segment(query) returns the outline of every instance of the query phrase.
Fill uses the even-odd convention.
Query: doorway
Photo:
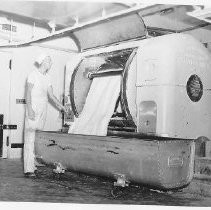
[[[0,51],[0,100],[0,157],[5,158],[7,158],[7,150],[10,133],[10,131],[7,126],[8,125],[10,124],[10,105],[11,75],[11,64],[12,52]]]

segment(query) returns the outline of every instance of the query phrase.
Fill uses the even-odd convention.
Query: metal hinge
[[[11,71],[12,67],[12,59],[10,59],[9,62],[9,68]]]
[[[2,125],[1,123],[0,128],[0,130],[7,130],[5,129],[9,130],[13,129],[17,129],[17,125]]]
[[[6,141],[6,146],[9,146],[9,136],[7,136]]]

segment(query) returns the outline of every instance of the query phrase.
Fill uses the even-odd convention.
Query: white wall
[[[51,31],[45,28],[36,27],[36,25],[35,24],[35,28],[33,24],[34,23],[28,24],[17,22],[15,20],[11,22],[11,21],[5,18],[1,17],[0,18],[0,24],[6,24],[10,24],[17,27],[17,31],[15,32],[11,32],[6,30],[2,30],[2,26],[0,25],[0,44],[5,44],[9,42],[9,40],[17,42],[18,41],[28,40],[32,38],[41,37],[48,35],[50,32]]]
[[[23,143],[24,116],[25,110],[25,104],[16,104],[16,99],[25,99],[25,87],[27,75],[35,68],[34,62],[37,57],[40,53],[45,52],[49,54],[53,60],[53,64],[51,69],[49,73],[52,79],[52,84],[54,91],[55,96],[59,99],[62,94],[63,96],[64,88],[64,74],[65,66],[68,61],[71,57],[72,53],[59,50],[57,48],[62,48],[77,49],[74,43],[71,39],[66,37],[64,43],[64,38],[52,42],[48,42],[48,46],[54,46],[56,49],[50,49],[45,47],[35,46],[31,46],[19,48],[12,49],[12,47],[4,50],[12,52],[12,59],[11,82],[11,115],[10,124],[17,124],[18,128],[17,130],[11,130],[10,135],[10,145],[8,148],[8,158],[20,158],[22,153],[22,149],[16,148],[10,148],[11,144],[18,143]],[[62,118],[61,120],[61,114],[49,103],[46,124],[44,130],[57,131],[61,128]],[[9,82],[7,81],[0,81],[1,82]]]

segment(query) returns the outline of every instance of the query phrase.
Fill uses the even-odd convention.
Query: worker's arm
[[[49,86],[48,91],[48,95],[49,97],[54,103],[59,110],[62,111],[66,112],[66,109],[65,108],[58,99],[54,96],[53,91],[53,90],[52,86]]]
[[[26,103],[28,112],[28,116],[30,120],[35,120],[35,113],[32,107],[31,98],[31,93],[34,85],[32,83],[28,83],[27,81],[26,99]]]

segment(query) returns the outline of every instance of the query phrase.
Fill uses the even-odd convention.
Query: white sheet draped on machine
[[[107,130],[108,124],[113,114],[117,99],[119,95],[120,89],[120,84],[121,78],[120,74],[115,76],[110,76],[104,77],[94,78],[85,103],[83,110],[79,118],[77,118],[69,130],[69,133],[78,134],[92,135],[107,136]]]

